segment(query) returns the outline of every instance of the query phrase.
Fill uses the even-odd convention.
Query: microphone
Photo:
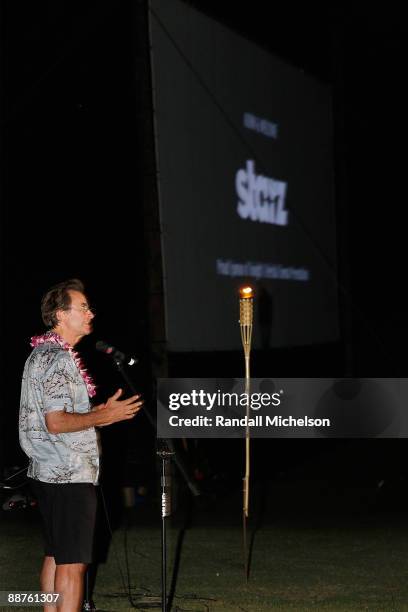
[[[121,351],[116,348],[116,347],[105,342],[100,340],[96,342],[95,348],[99,351],[111,356],[116,360],[121,362],[126,361],[127,365],[131,366],[137,364],[139,360],[131,356],[127,355]]]

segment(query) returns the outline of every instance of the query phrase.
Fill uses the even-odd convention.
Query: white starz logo
[[[266,223],[283,226],[288,224],[288,212],[285,208],[285,199],[288,183],[261,175],[256,175],[255,170],[255,162],[252,160],[247,160],[245,169],[242,168],[237,171],[235,179],[236,190],[238,198],[237,211],[241,218]]]

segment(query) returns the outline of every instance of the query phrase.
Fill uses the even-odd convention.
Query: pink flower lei
[[[68,342],[64,341],[56,332],[51,331],[41,335],[32,337],[30,344],[33,348],[45,343],[50,343],[57,344],[71,355],[77,368],[83,379],[86,385],[89,397],[93,398],[96,394],[96,387],[91,376],[87,371],[79,355]]]

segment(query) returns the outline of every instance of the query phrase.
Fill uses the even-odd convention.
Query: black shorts
[[[97,502],[95,486],[90,483],[47,483],[32,479],[29,480],[33,493],[36,498],[43,521],[44,541],[44,551],[46,556],[54,557],[57,565],[61,564],[80,563],[88,564],[92,562],[93,544]]]

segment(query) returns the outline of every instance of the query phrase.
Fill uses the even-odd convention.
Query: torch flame
[[[249,286],[244,286],[239,289],[240,297],[242,299],[246,299],[253,298],[253,288]]]

